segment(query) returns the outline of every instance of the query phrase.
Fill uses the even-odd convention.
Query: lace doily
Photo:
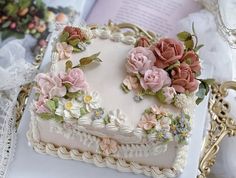
[[[36,68],[32,65],[26,62],[25,57],[25,49],[22,45],[20,40],[14,40],[9,42],[4,46],[0,50],[0,76],[1,80],[0,85],[0,177],[3,178],[5,177],[7,169],[13,157],[15,148],[16,138],[15,115],[15,107],[17,102],[17,98],[20,91],[20,86],[31,81],[36,73]]]

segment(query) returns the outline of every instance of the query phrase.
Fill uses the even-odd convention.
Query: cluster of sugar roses
[[[167,143],[168,142],[174,140],[179,143],[183,144],[187,142],[187,138],[189,137],[191,129],[190,122],[190,116],[182,112],[182,114],[183,115],[174,117],[173,115],[168,113],[162,108],[155,105],[145,110],[138,124],[138,127],[142,128],[146,133],[148,137],[148,139],[153,140],[151,139],[157,140],[161,142]]]
[[[141,37],[137,42],[135,47],[129,53],[127,59],[126,65],[126,69],[128,74],[124,80],[122,84],[122,89],[126,92],[133,90],[136,95],[134,99],[138,101],[142,99],[144,95],[153,95],[157,97],[161,102],[169,104],[173,103],[175,95],[179,93],[189,94],[197,90],[199,82],[204,82],[204,85],[201,85],[202,89],[206,89],[203,87],[208,87],[206,82],[204,80],[200,80],[196,78],[200,73],[201,69],[200,62],[197,52],[203,45],[194,44],[193,37],[196,37],[196,35],[186,32],[182,32],[178,34],[179,40],[174,39],[170,38],[163,38],[151,43],[147,38]],[[200,100],[202,99],[207,92],[206,90],[201,92]]]
[[[59,42],[57,42],[56,47],[56,49],[59,54],[59,58],[63,60],[64,59],[69,59],[71,56],[73,52],[78,52],[82,51],[86,49],[86,45],[89,44],[92,37],[93,36],[91,31],[89,28],[83,27],[80,28],[76,27],[66,26],[61,34],[59,38]]]
[[[35,104],[35,111],[41,118],[46,119],[54,119],[58,121],[62,121],[66,118],[68,122],[76,118],[80,118],[93,110],[95,116],[102,112],[100,106],[100,99],[97,93],[88,91],[88,85],[85,79],[83,71],[78,67],[86,65],[94,61],[99,61],[98,58],[99,53],[87,57],[81,58],[79,66],[72,67],[72,61],[66,61],[66,72],[61,72],[57,73],[55,72],[45,73],[41,73],[37,75],[35,79],[36,83],[35,89],[37,98]]]
[[[75,68],[70,70],[66,73],[62,72],[58,73],[41,73],[37,75],[35,79],[36,83],[35,89],[37,98],[35,104],[35,111],[41,118],[46,119],[54,119],[58,121],[63,121],[63,118],[79,117],[87,111],[75,100],[80,96],[84,96],[85,100],[88,104],[93,103],[94,98],[86,93],[87,89],[87,82],[85,81],[83,72],[79,68]]]

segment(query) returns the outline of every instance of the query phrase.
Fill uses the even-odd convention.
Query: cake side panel
[[[176,157],[177,149],[176,143],[172,142],[164,146],[163,144],[157,143],[156,144],[150,143],[151,146],[149,147],[144,144],[136,144],[136,149],[132,144],[128,144],[127,149],[124,148],[119,150],[115,157],[125,159],[128,161],[133,161],[142,164],[150,166],[155,166],[163,168],[170,168],[172,167]],[[83,151],[89,151],[93,153],[97,153],[102,154],[99,147],[101,140],[101,138],[82,132],[78,132],[75,136],[70,135],[66,135],[66,133],[63,135],[52,130],[50,121],[43,121],[38,121],[38,127],[41,141],[47,143],[51,143],[58,146],[63,146],[69,149],[77,149]],[[140,145],[140,147],[137,152],[137,145]]]

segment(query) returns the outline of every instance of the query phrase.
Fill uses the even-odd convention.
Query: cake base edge
[[[31,120],[29,129],[26,134],[28,141],[29,145],[37,152],[41,154],[46,154],[63,159],[69,159],[81,161],[92,164],[96,165],[98,167],[106,167],[111,168],[117,170],[121,172],[131,172],[137,174],[142,174],[156,178],[161,178],[165,177],[170,178],[177,177],[183,170],[186,164],[188,148],[190,146],[185,145],[178,148],[177,152],[178,152],[174,163],[172,168],[168,168],[160,169],[159,167],[155,166],[142,165],[138,163],[134,162],[130,162],[123,159],[115,158],[109,156],[105,156],[87,151],[81,151],[77,149],[67,149],[66,147],[60,146],[59,147],[51,143],[46,143],[40,140],[38,134],[37,125],[37,121]]]

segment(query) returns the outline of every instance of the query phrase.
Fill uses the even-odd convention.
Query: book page
[[[186,16],[190,13],[195,12],[201,9],[201,6],[193,0],[131,0],[118,0],[114,1],[102,0],[98,0],[94,6],[92,10],[87,19],[88,24],[94,23],[103,24],[107,24],[108,20],[110,19],[116,23],[123,22],[129,22],[140,26],[151,31],[155,32],[160,35],[164,35],[173,36],[176,34],[175,28],[179,20]]]

